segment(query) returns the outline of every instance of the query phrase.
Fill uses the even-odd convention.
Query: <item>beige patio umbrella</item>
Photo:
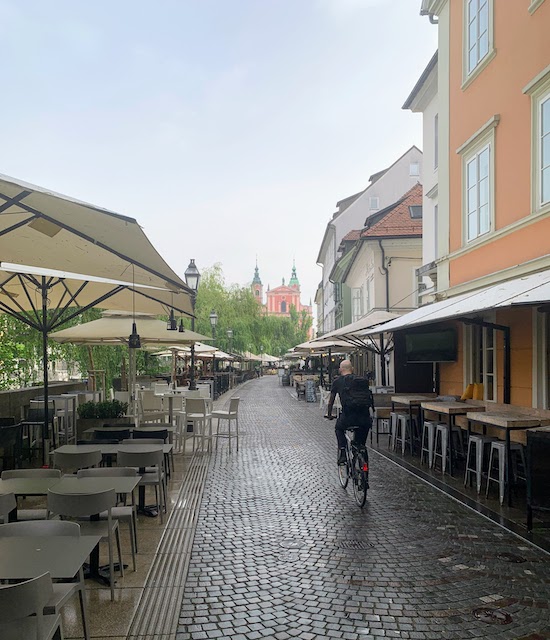
[[[102,318],[78,325],[52,333],[50,338],[62,344],[110,345],[129,344],[129,337],[133,330],[133,322],[137,325],[141,346],[177,345],[173,348],[180,348],[185,345],[190,345],[209,338],[200,334],[187,329],[180,331],[168,331],[166,322],[157,319],[149,314],[137,312],[131,315],[125,312],[111,310],[103,312]],[[133,414],[136,415],[135,379],[136,375],[133,359],[135,349],[130,348],[130,397],[132,405]]]
[[[153,247],[136,220],[10,177],[0,175],[0,279],[0,311],[15,317],[42,333],[44,370],[44,401],[48,401],[47,335],[86,309],[95,306],[105,306],[105,299],[117,297],[116,306],[129,311],[142,308],[162,314],[173,308],[183,314],[192,315],[193,310],[190,290]],[[143,284],[151,289],[141,289],[140,295],[128,290]],[[47,430],[47,420],[45,416],[43,437]]]

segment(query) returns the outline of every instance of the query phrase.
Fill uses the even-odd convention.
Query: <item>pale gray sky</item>
[[[257,254],[264,287],[289,279],[294,257],[305,303],[313,296],[322,272],[315,262],[325,227],[339,200],[366,187],[368,176],[390,164],[414,143],[421,148],[421,117],[400,108],[436,48],[437,28],[419,15],[420,0],[153,0],[96,0],[90,2],[27,0],[0,0],[0,54],[3,64],[1,172],[137,218],[166,261],[182,276],[191,256],[201,269],[221,261],[227,281],[245,284],[251,281]]]

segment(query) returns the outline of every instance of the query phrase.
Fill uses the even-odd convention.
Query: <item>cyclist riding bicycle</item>
[[[333,381],[327,411],[327,418],[332,419],[332,411],[337,393],[340,397],[342,410],[336,422],[335,430],[338,446],[338,464],[346,464],[346,442],[345,431],[353,427],[358,427],[355,431],[355,444],[364,449],[368,433],[372,425],[372,417],[374,413],[374,402],[372,394],[368,387],[368,380],[354,375],[351,360],[342,360],[339,370],[341,375]]]

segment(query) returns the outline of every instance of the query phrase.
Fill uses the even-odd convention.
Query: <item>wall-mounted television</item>
[[[419,362],[453,362],[457,360],[457,334],[455,328],[445,328],[447,329],[419,332],[410,332],[405,335],[405,345],[406,361],[410,363]]]

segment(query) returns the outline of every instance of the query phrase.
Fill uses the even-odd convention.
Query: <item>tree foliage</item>
[[[209,316],[214,309],[218,316],[215,344],[218,348],[227,351],[231,348],[238,352],[250,351],[258,354],[262,352],[277,356],[283,355],[288,349],[307,340],[312,321],[305,311],[299,313],[294,307],[290,307],[290,318],[266,315],[255,299],[250,289],[226,284],[221,265],[217,263],[202,274],[196,302],[196,319],[195,329],[204,335],[211,336],[212,332]],[[234,332],[231,342],[227,334],[228,328]]]
[[[293,346],[307,340],[312,321],[305,312],[298,312],[294,307],[290,307],[290,317],[267,316],[258,304],[249,288],[226,284],[221,265],[217,263],[202,274],[195,307],[196,317],[195,330],[210,338],[212,331],[209,316],[214,309],[219,317],[214,345],[225,351],[263,353],[280,356]],[[42,335],[21,321],[0,313],[0,389],[24,387],[42,383]],[[70,366],[69,374],[86,377],[90,369],[105,370],[107,389],[111,386],[113,377],[121,377],[128,369],[128,349],[126,345],[112,346],[81,346],[68,344],[62,345],[49,339],[48,350],[51,373],[55,368],[58,361],[66,361]],[[158,358],[152,357],[146,352],[137,350],[136,365],[138,374],[159,372]],[[101,309],[89,309],[66,323],[66,327],[91,321],[101,317]],[[228,329],[232,329],[233,335],[231,341],[227,334]],[[188,328],[191,321],[186,321]]]

